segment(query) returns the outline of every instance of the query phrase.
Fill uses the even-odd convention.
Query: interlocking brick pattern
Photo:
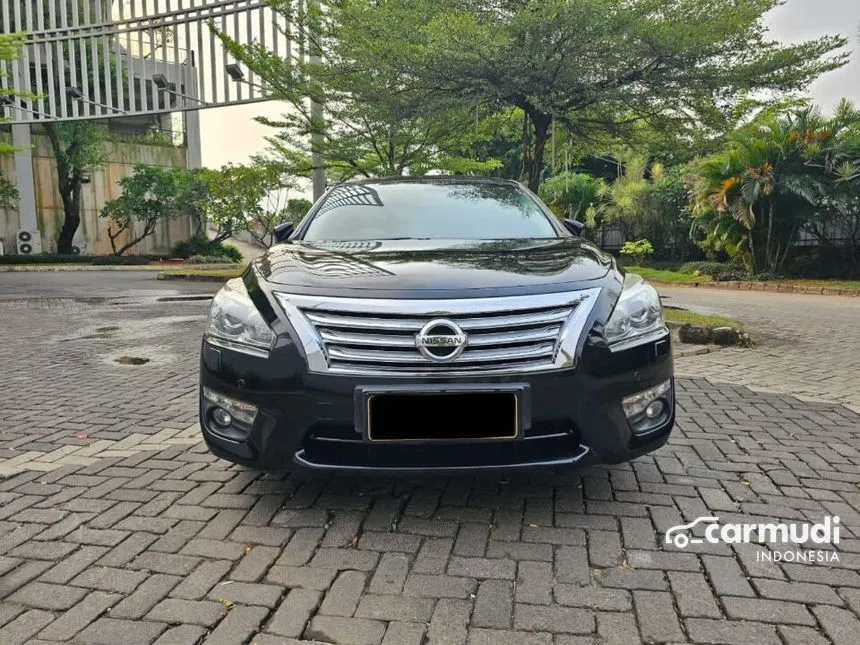
[[[801,401],[786,394],[754,392],[742,386],[696,378],[678,379],[679,422],[671,442],[655,454],[626,465],[530,475],[408,479],[292,476],[254,472],[214,459],[195,436],[196,356],[206,303],[24,301],[0,303],[0,359],[5,369],[0,398],[0,517],[0,645],[65,642],[110,645],[339,643],[357,645],[440,645],[702,643],[807,645],[857,642],[860,631],[860,500],[860,415],[842,405]],[[843,525],[839,563],[809,565],[759,562],[760,545],[692,545],[683,552],[661,543],[665,529],[708,513],[727,521],[820,520],[824,514],[839,514]],[[120,354],[153,358],[146,366],[120,366],[112,360]],[[751,366],[761,357],[760,349],[746,353]]]
[[[669,298],[665,302],[693,306],[704,311],[726,314],[742,321],[751,328],[753,337],[761,342],[754,355],[742,348],[731,348],[703,355],[689,357],[678,363],[678,373],[746,385],[755,389],[787,393],[799,398],[840,402],[860,413],[860,353],[857,326],[860,319],[860,298],[843,296],[814,297],[810,295],[660,287],[660,294]]]

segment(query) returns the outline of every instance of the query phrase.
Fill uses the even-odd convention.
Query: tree
[[[556,215],[579,220],[584,219],[589,208],[595,205],[599,195],[604,192],[604,182],[587,174],[570,172],[564,172],[555,175],[540,185],[540,196],[546,202]]]
[[[322,159],[321,166],[333,180],[359,175],[365,177],[425,173],[432,170],[463,172],[490,170],[499,164],[496,160],[475,161],[461,156],[477,134],[463,125],[475,121],[466,108],[428,109],[414,95],[403,92],[404,79],[400,73],[387,74],[378,68],[371,72],[356,63],[349,50],[356,39],[374,35],[354,33],[352,24],[339,21],[340,14],[333,3],[318,11],[287,0],[274,0],[270,4],[294,28],[299,47],[285,57],[268,50],[261,43],[239,44],[223,33],[219,35],[228,53],[255,73],[267,87],[271,98],[286,102],[290,108],[279,120],[257,119],[279,131],[268,139],[270,160],[280,162],[292,176],[309,176],[314,169],[314,157]],[[315,117],[308,102],[312,98],[323,108],[324,118]],[[307,52],[317,48],[322,54],[322,62],[309,61]]]
[[[252,165],[228,165],[218,170],[201,170],[203,180],[207,187],[207,194],[202,206],[208,222],[216,227],[215,243],[219,243],[239,232],[246,231],[258,242],[268,247],[273,243],[274,227],[288,219],[286,198],[289,190],[294,186],[293,178],[286,174],[280,164],[271,164],[259,159]]]
[[[784,264],[799,230],[817,231],[822,243],[826,240],[826,223],[835,218],[855,218],[860,207],[860,113],[850,101],[841,101],[832,117],[826,118],[813,106],[792,110],[777,116],[761,119],[731,134],[725,150],[699,163],[690,176],[696,195],[694,214],[696,227],[704,236],[701,243],[707,248],[725,251],[742,259],[750,271],[778,272]]]
[[[0,34],[0,61],[8,62],[16,59],[23,43],[22,38],[16,34]],[[17,188],[4,173],[0,171],[0,208],[12,208],[17,204],[19,196]],[[15,148],[4,140],[0,140],[0,155],[8,155],[14,153]],[[0,89],[0,98],[7,99],[17,94],[14,88]]]
[[[523,111],[522,138],[527,182],[537,191],[553,122],[580,140],[610,134],[624,136],[643,121],[660,130],[684,131],[697,126],[719,130],[740,102],[772,92],[792,92],[804,89],[816,76],[845,64],[848,54],[838,52],[847,41],[839,36],[788,45],[768,41],[764,16],[782,0],[474,0],[384,0],[338,0],[326,4],[326,13],[340,26],[341,53],[364,78],[398,78],[397,95],[408,96],[427,111],[450,107],[473,109],[512,106]]]
[[[110,220],[108,232],[114,254],[118,256],[153,234],[159,223],[171,218],[193,206],[189,200],[190,173],[181,169],[142,165],[136,165],[132,174],[122,178],[119,182],[122,192],[118,198],[108,201],[102,209],[101,216]],[[130,241],[118,247],[116,240],[125,232],[130,232]]]
[[[73,240],[81,221],[81,192],[84,181],[93,172],[103,165],[105,158],[103,129],[90,122],[84,121],[74,121],[66,123],[56,123],[45,120],[42,125],[51,145],[57,168],[58,188],[63,206],[64,219],[57,242],[57,254],[72,254]]]

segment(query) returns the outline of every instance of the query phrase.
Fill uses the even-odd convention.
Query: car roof
[[[463,175],[425,175],[423,176],[392,176],[376,178],[363,178],[351,179],[338,185],[394,184],[489,184],[522,187],[521,183],[511,179],[482,177]]]

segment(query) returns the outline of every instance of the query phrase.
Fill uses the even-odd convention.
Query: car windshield
[[[309,241],[377,240],[391,239],[497,239],[556,238],[558,234],[548,217],[528,194],[513,184],[482,182],[439,182],[368,183],[337,186],[327,195],[302,237]]]

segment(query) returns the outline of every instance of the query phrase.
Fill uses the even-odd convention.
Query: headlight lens
[[[241,277],[228,281],[213,299],[210,309],[208,321],[207,334],[214,338],[255,348],[269,350],[276,336],[265,322],[249,297]]]
[[[626,342],[661,329],[665,328],[662,312],[662,306],[657,291],[637,274],[626,274],[622,293],[610,318],[605,327],[604,331],[607,342],[611,344]]]

